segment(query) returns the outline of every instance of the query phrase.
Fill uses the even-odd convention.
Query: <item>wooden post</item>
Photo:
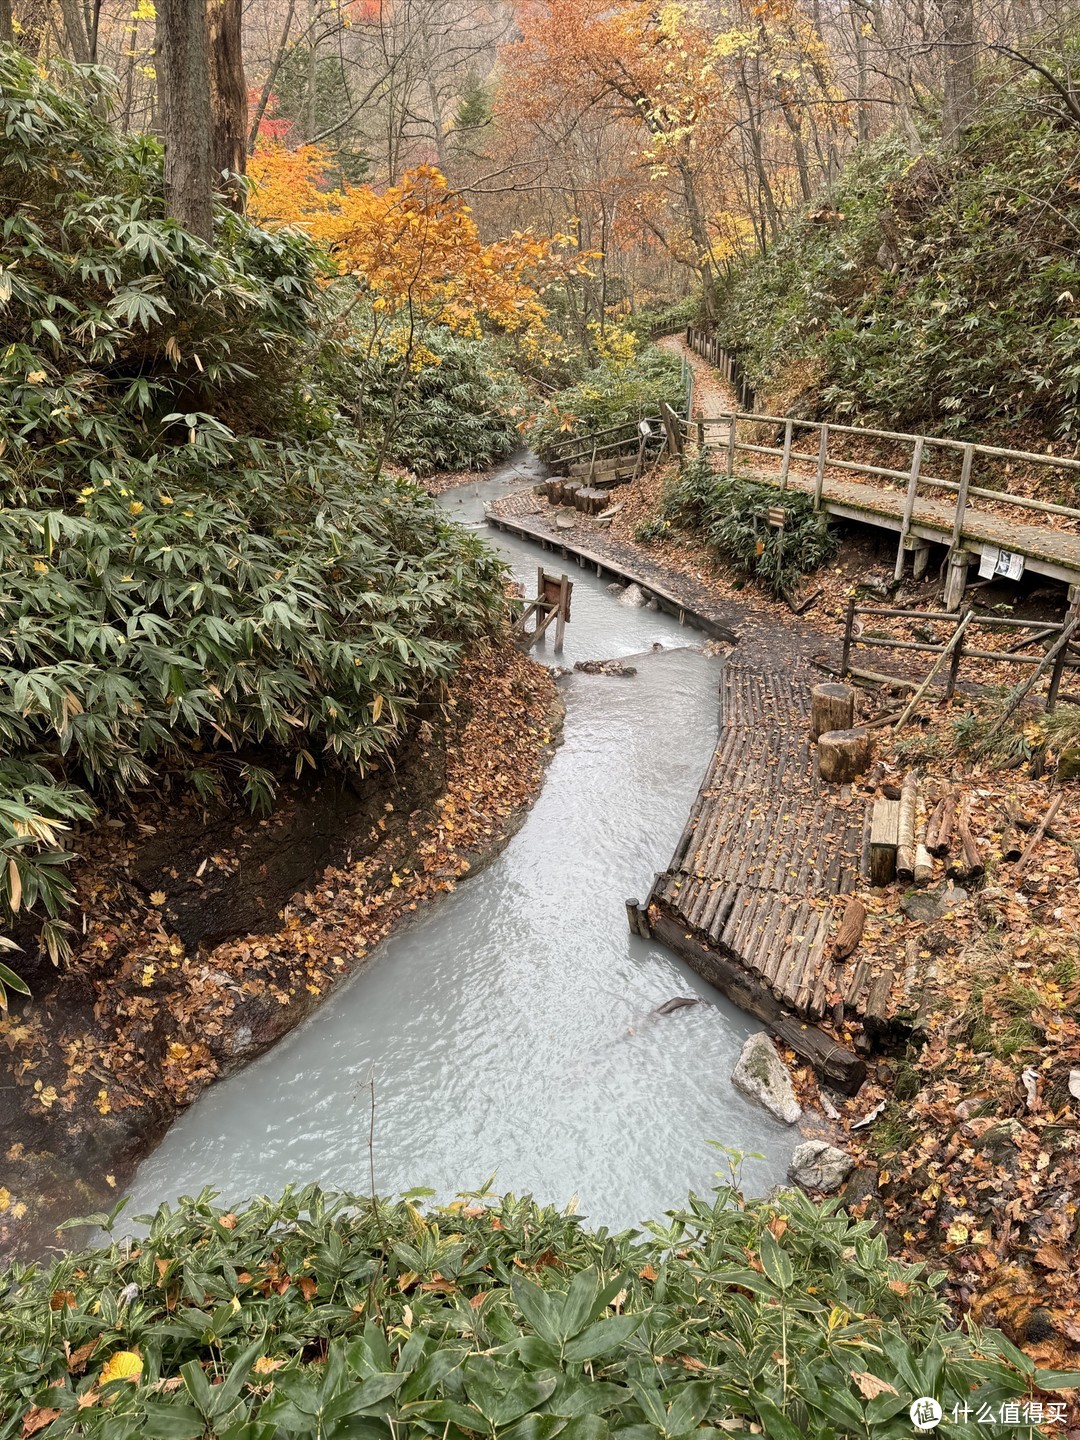
[[[973,465],[974,447],[971,443],[965,445],[952,534],[949,551],[954,551],[959,547],[967,505],[968,495]]]
[[[894,570],[894,579],[898,581],[903,578],[905,541],[910,529],[915,504],[924,446],[924,437],[920,436],[916,438],[901,526],[900,536]]]
[[[972,552],[962,548],[951,549],[947,561],[946,583],[943,604],[946,612],[953,613],[959,610],[967,584],[967,575]]]
[[[855,692],[851,686],[833,683],[821,683],[813,686],[811,692],[811,715],[810,740],[815,743],[821,734],[829,731],[849,730],[854,726]]]
[[[705,450],[705,425],[702,411],[699,408],[696,413],[695,418],[697,437],[697,444],[699,451]]]
[[[640,905],[637,898],[630,898],[625,901],[625,907],[629,926],[631,933],[640,935],[642,933],[639,922],[640,910]]]
[[[1052,713],[1056,708],[1059,690],[1068,656],[1068,644],[1061,646],[1056,657],[1051,674],[1046,700],[1046,713]]]
[[[814,495],[814,511],[819,511],[821,507],[824,478],[827,461],[828,437],[829,426],[823,423],[820,428],[818,457]]]
[[[869,879],[874,886],[888,885],[895,878],[899,819],[899,802],[880,799],[875,801],[872,815],[869,848]]]
[[[558,616],[556,624],[556,631],[554,648],[556,653],[560,652],[563,646],[569,598],[569,580],[567,575],[563,574],[560,579],[560,587],[558,605]]]
[[[947,702],[952,699],[955,693],[959,669],[964,652],[964,642],[962,637],[953,651],[950,663],[949,672],[944,694],[944,698]]]
[[[661,416],[666,430],[668,451],[671,456],[678,458],[682,452],[682,448],[678,425],[678,419],[671,407],[665,402],[660,402]]]
[[[789,416],[786,421],[780,480],[780,488],[782,494],[787,487],[793,438],[793,419]]]
[[[913,577],[916,582],[922,581],[926,574],[929,565],[930,551],[930,543],[925,541],[920,541],[915,545],[913,565]]]
[[[840,675],[842,680],[848,675],[850,666],[850,653],[853,641],[853,631],[856,603],[853,595],[848,603]]]
[[[737,418],[734,412],[730,415],[730,425],[727,452],[727,475],[730,479],[734,474],[737,438]]]

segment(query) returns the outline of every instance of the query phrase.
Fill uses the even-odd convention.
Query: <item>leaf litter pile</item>
[[[169,923],[168,873],[159,888],[143,898],[125,875],[140,838],[116,831],[82,868],[77,881],[86,934],[60,983],[0,1021],[0,1045],[11,1080],[3,1096],[4,1143],[0,1168],[0,1252],[11,1254],[46,1243],[57,1223],[123,1186],[138,1159],[209,1082],[248,1060],[294,1026],[397,925],[497,852],[537,792],[561,722],[561,706],[551,674],[504,640],[474,649],[445,691],[442,726],[420,725],[421,763],[442,771],[443,782],[421,809],[394,788],[367,834],[354,837],[355,863],[327,868],[311,889],[293,896],[273,928],[208,947],[186,946]],[[179,885],[183,869],[206,866],[197,856],[174,857],[172,874]],[[227,853],[213,859],[227,874],[237,862]]]
[[[974,759],[955,744],[973,718],[970,700],[935,709],[923,729],[883,741],[887,784],[916,764],[927,805],[949,789],[959,796],[986,870],[980,878],[962,876],[958,846],[935,863],[929,894],[937,895],[950,875],[955,899],[934,919],[912,915],[910,884],[859,892],[869,913],[859,956],[894,969],[893,1025],[876,1039],[885,1056],[858,1097],[843,1106],[841,1120],[856,1154],[876,1177],[876,1193],[863,1201],[859,1212],[879,1214],[902,1254],[942,1261],[955,1306],[983,1323],[1000,1325],[1041,1364],[1076,1364],[1080,1351],[1080,877],[1080,787],[1075,780],[1055,783],[1036,740],[1034,760],[1022,769],[994,754]],[[1054,820],[1027,858],[1023,858],[1052,805]],[[1039,723],[1029,715],[1015,730],[1034,740]]]

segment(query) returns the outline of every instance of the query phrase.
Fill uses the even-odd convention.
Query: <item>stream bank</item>
[[[33,998],[0,1021],[8,1075],[0,1099],[4,1147],[0,1162],[0,1256],[27,1258],[55,1243],[55,1226],[73,1215],[111,1208],[143,1158],[210,1083],[243,1067],[309,1016],[386,934],[492,860],[521,823],[561,734],[562,704],[552,676],[503,639],[469,655],[445,695],[445,722],[432,712],[398,760],[353,786],[332,778],[283,788],[282,802],[266,821],[226,812],[210,822],[191,807],[148,810],[124,829],[106,827],[84,838],[76,874],[76,916],[84,935],[61,974],[38,968]]]

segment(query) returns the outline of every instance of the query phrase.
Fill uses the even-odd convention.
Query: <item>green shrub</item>
[[[1036,448],[1032,436],[1075,441],[1080,434],[1080,329],[1075,318],[1080,286],[1080,194],[1072,179],[1080,160],[1080,131],[1050,116],[1055,101],[1042,79],[1027,72],[1000,85],[984,102],[958,156],[933,147],[915,160],[898,134],[857,149],[831,192],[782,233],[767,254],[744,265],[721,292],[720,337],[740,355],[754,389],[824,418],[859,419],[884,428],[986,436],[988,431],[1013,432],[1024,448]]]
[[[311,374],[321,324],[320,255],[299,235],[266,233],[223,208],[212,248],[164,218],[161,148],[150,137],[122,138],[100,118],[96,90],[75,72],[65,90],[44,79],[29,61],[10,50],[0,52],[0,370],[6,396],[0,424],[0,760],[8,791],[0,804],[0,902],[10,913],[40,900],[51,917],[62,909],[63,824],[92,813],[92,797],[127,798],[174,772],[192,774],[203,789],[216,783],[224,755],[254,803],[269,799],[269,774],[251,758],[265,754],[303,766],[322,754],[362,768],[395,744],[411,710],[452,667],[463,640],[492,624],[501,607],[499,564],[410,484],[363,478],[364,459]],[[53,924],[45,939],[55,949],[62,933]]]
[[[1038,1385],[1061,1387],[1073,1379],[1042,1370],[995,1332],[949,1331],[936,1277],[892,1260],[871,1226],[794,1193],[748,1203],[727,1187],[711,1202],[695,1199],[644,1238],[588,1231],[577,1219],[525,1200],[473,1198],[424,1215],[409,1199],[391,1204],[309,1188],[223,1215],[208,1192],[157,1211],[143,1240],[65,1256],[47,1270],[13,1269],[0,1280],[0,1437],[15,1436],[48,1411],[46,1437],[229,1437],[233,1440],[391,1440],[395,1436],[473,1437],[668,1440],[699,1433],[762,1433],[777,1440],[909,1437],[909,1405],[919,1395],[935,1396],[944,1408],[1014,1401]]]
[[[775,487],[715,474],[706,455],[698,454],[685,461],[679,477],[666,496],[659,523],[675,524],[697,535],[744,577],[753,580],[776,598],[793,596],[803,575],[817,569],[835,554],[838,541],[829,529],[825,515],[814,510],[811,498],[790,490],[781,499]],[[787,514],[784,530],[776,530],[768,524],[768,510],[780,502]]]
[[[659,403],[664,401],[679,411],[683,402],[682,366],[678,356],[650,345],[630,362],[607,362],[594,368],[579,382],[557,393],[545,405],[527,432],[528,441],[542,456],[548,455],[559,440],[608,428],[624,422],[657,415]]]
[[[625,322],[643,343],[667,335],[681,332],[698,320],[701,314],[702,303],[699,295],[693,294],[666,305],[655,308],[649,307],[640,309]]]
[[[407,466],[420,476],[439,470],[483,469],[521,443],[520,427],[532,408],[527,392],[492,340],[460,338],[441,328],[423,335],[423,347],[432,356],[400,386],[401,362],[381,352],[368,356],[362,339],[344,346],[337,381],[345,409],[354,415],[366,439],[375,444],[389,427],[387,458]]]

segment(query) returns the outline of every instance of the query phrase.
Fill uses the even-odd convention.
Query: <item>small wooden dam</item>
[[[819,780],[810,733],[810,668],[801,661],[784,674],[732,657],[722,680],[719,742],[671,861],[631,920],[639,930],[663,941],[735,1002],[758,1017],[841,1090],[853,1092],[865,1077],[864,1061],[817,1026],[825,1017],[884,1015],[893,986],[893,973],[875,974],[866,962],[833,961],[832,941],[849,894],[859,883],[869,842],[870,808],[864,795]]]

